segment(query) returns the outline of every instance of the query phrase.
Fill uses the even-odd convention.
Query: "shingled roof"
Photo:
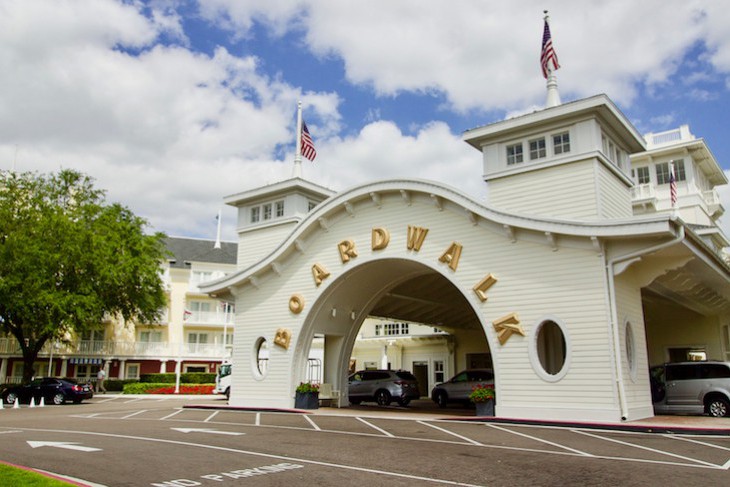
[[[221,242],[221,248],[218,249],[214,247],[215,241],[211,240],[177,237],[167,237],[165,240],[166,247],[172,255],[168,257],[171,268],[186,268],[186,263],[194,262],[198,262],[222,264],[231,264],[235,265],[237,261],[237,243],[229,242]]]

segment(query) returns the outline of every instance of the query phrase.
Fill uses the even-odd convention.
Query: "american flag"
[[[544,21],[544,31],[542,41],[541,64],[543,74],[545,78],[548,78],[549,72],[549,63],[552,63],[552,72],[560,68],[557,56],[553,48],[549,26],[547,20]]]
[[[670,164],[670,177],[669,181],[670,187],[670,191],[671,207],[676,209],[677,201],[677,187],[674,168],[674,164]]]
[[[301,154],[310,161],[314,161],[316,157],[317,153],[313,145],[313,141],[307,128],[306,123],[302,120],[301,141]]]

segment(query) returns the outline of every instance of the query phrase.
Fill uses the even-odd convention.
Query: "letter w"
[[[409,250],[419,251],[425,239],[428,232],[428,228],[416,227],[408,225],[407,248]]]

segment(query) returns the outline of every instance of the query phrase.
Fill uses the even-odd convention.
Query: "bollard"
[[[19,398],[16,397],[13,407],[13,409],[19,409],[20,407],[19,402]]]
[[[31,408],[35,408],[35,404],[34,397],[31,396],[29,407]]]
[[[44,397],[42,395],[39,403],[39,407],[44,407],[45,405],[44,401]]]

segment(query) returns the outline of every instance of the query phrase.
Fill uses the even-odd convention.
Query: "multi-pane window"
[[[530,153],[530,159],[534,160],[546,157],[546,144],[544,138],[540,138],[529,141]]]
[[[278,217],[283,217],[284,215],[284,201],[278,201],[274,203],[275,207],[275,216]]]
[[[657,184],[668,184],[670,181],[670,164],[674,164],[675,181],[686,181],[686,172],[684,162],[682,159],[673,161],[662,163],[656,165],[657,179]]]
[[[650,183],[650,172],[648,166],[644,166],[635,168],[636,174],[636,180],[638,184],[646,184]]]
[[[140,337],[139,341],[146,343],[157,343],[162,342],[162,333],[158,331],[140,331]]]
[[[434,366],[434,380],[437,384],[445,381],[444,368],[444,360],[436,360],[433,362]]]
[[[252,207],[250,211],[250,219],[251,223],[255,223],[259,221],[260,221],[260,208],[258,207]]]
[[[263,205],[263,219],[266,220],[270,220],[272,217],[272,205],[270,204],[267,204]]]
[[[379,324],[375,325],[375,335],[379,336],[408,335],[409,331],[409,323],[386,323],[384,324]]]
[[[684,160],[682,159],[672,161],[672,164],[674,164],[674,168],[675,176],[676,181],[686,181],[686,174]]]
[[[554,153],[556,155],[565,153],[570,152],[570,141],[569,132],[553,135],[553,141]]]
[[[512,165],[523,162],[523,148],[522,143],[510,145],[506,147],[507,155],[507,164]]]

